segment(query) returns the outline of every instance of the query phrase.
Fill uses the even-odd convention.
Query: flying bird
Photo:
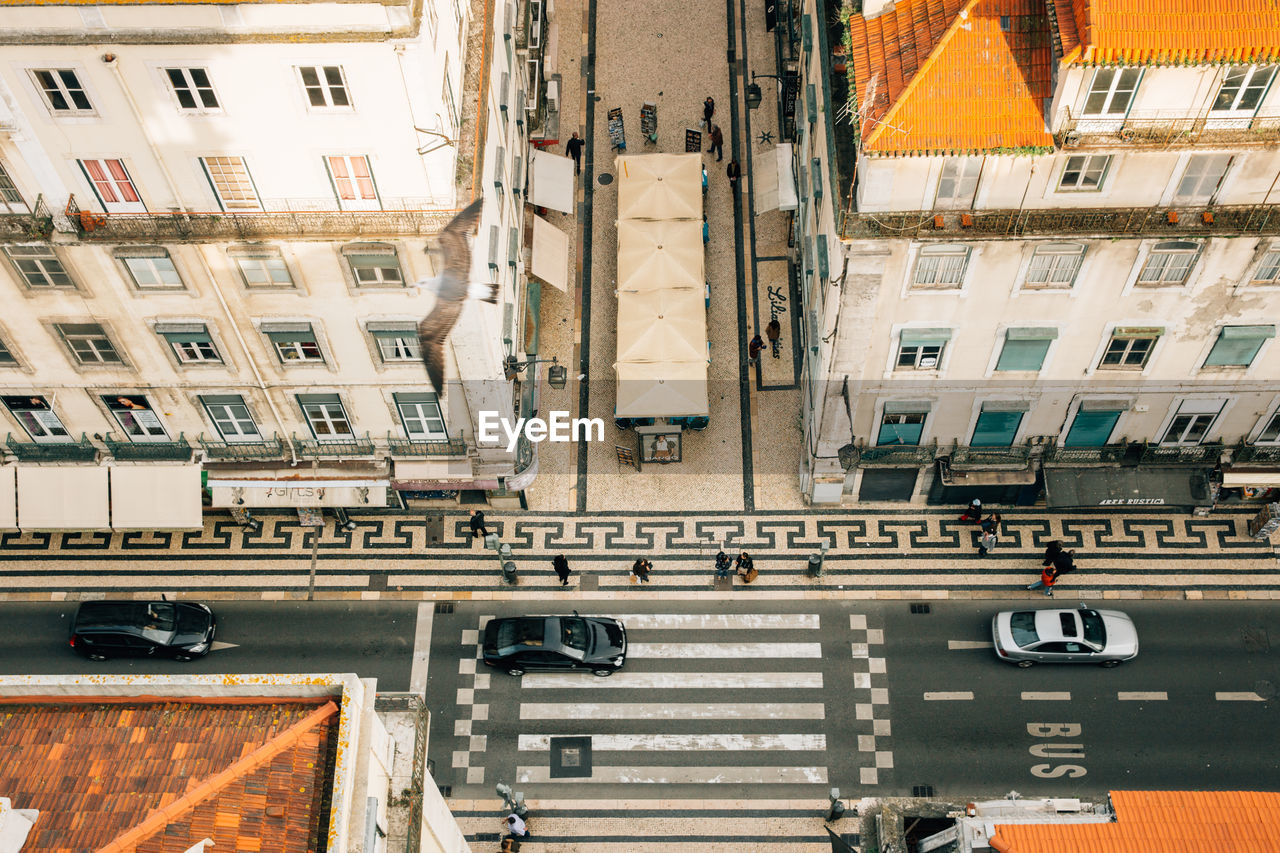
[[[457,319],[468,296],[478,296],[485,302],[496,305],[498,288],[497,283],[481,283],[474,291],[469,282],[472,254],[469,237],[476,233],[484,199],[478,199],[457,214],[440,233],[439,239],[444,255],[442,273],[436,277],[415,282],[415,286],[436,291],[436,303],[431,313],[419,322],[417,330],[421,353],[431,383],[437,394],[444,395],[444,344]]]

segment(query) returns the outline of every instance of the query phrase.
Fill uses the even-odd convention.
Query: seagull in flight
[[[490,304],[497,304],[497,283],[482,283],[473,289],[469,281],[472,251],[468,237],[476,233],[484,199],[477,199],[457,214],[440,233],[439,241],[443,251],[443,272],[435,278],[424,279],[414,283],[417,288],[434,290],[437,301],[431,313],[419,322],[417,330],[421,353],[432,385],[437,394],[444,395],[444,344],[469,296],[477,297]]]

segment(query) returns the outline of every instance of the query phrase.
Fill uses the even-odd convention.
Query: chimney
[[[877,16],[886,11],[892,11],[894,3],[893,0],[863,0],[862,5],[862,14],[864,18],[869,19]]]
[[[0,797],[0,853],[19,853],[27,838],[28,834],[39,814],[38,810],[28,809],[15,809],[8,798]]]

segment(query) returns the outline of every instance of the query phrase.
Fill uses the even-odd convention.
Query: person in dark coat
[[[736,192],[738,186],[738,182],[741,175],[741,169],[737,160],[733,158],[730,162],[726,170],[732,190]]]
[[[758,576],[758,572],[755,570],[752,558],[745,552],[741,552],[735,562],[735,567],[737,575],[746,583],[751,583]]]
[[[716,573],[715,577],[718,579],[723,579],[728,577],[731,564],[731,560],[723,550],[720,550],[715,557],[715,569]]]
[[[1047,545],[1042,564],[1046,566],[1051,565],[1056,557],[1063,552],[1062,542],[1058,540],[1051,540]]]
[[[565,556],[561,554],[556,556],[553,560],[553,568],[561,582],[562,586],[568,585],[571,572],[569,565]]]
[[[964,513],[959,518],[960,521],[969,521],[973,523],[981,523],[982,517],[982,505],[980,499],[974,498]]]
[[[711,120],[715,110],[715,103],[713,98],[709,96],[704,100],[704,117],[703,122],[705,126],[710,127]]]
[[[981,531],[979,537],[978,556],[985,556],[997,545],[1000,528],[1001,516],[997,513],[993,513],[980,523]]]
[[[710,146],[707,153],[717,153],[717,163],[723,160],[723,137],[721,129],[718,125],[712,125],[710,133]]]
[[[652,563],[644,558],[639,558],[634,563],[631,572],[641,583],[649,583],[649,576],[652,569]]]
[[[748,345],[747,350],[749,358],[749,364],[755,364],[758,362],[760,353],[766,344],[758,333],[751,339]]]
[[[479,508],[471,511],[469,524],[473,539],[479,538],[482,539],[488,535],[488,531],[485,522],[485,518],[483,513]]]
[[[779,355],[779,342],[781,331],[781,327],[776,317],[773,317],[767,325],[765,331],[770,344],[772,354],[776,359]]]
[[[575,167],[575,174],[580,174],[581,156],[584,145],[584,140],[582,140],[577,132],[573,132],[571,138],[566,144],[566,153],[573,159]]]

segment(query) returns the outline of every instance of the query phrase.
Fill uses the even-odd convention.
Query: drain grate
[[[917,798],[923,798],[930,799],[934,797],[934,787],[930,785],[918,785],[912,787],[912,797]]]
[[[931,606],[926,603],[914,603],[910,605],[910,613],[914,615],[923,615],[931,613]]]
[[[451,614],[455,612],[455,604],[452,602],[437,602],[434,606],[434,613],[438,615],[445,614]]]
[[[591,737],[551,737],[550,742],[550,778],[590,778],[592,769],[592,760]]]
[[[1244,649],[1248,652],[1263,652],[1270,650],[1269,637],[1265,628],[1257,627],[1245,627],[1242,631]]]
[[[438,543],[442,541],[444,533],[444,520],[443,516],[429,515],[425,517],[425,532],[427,543]]]

